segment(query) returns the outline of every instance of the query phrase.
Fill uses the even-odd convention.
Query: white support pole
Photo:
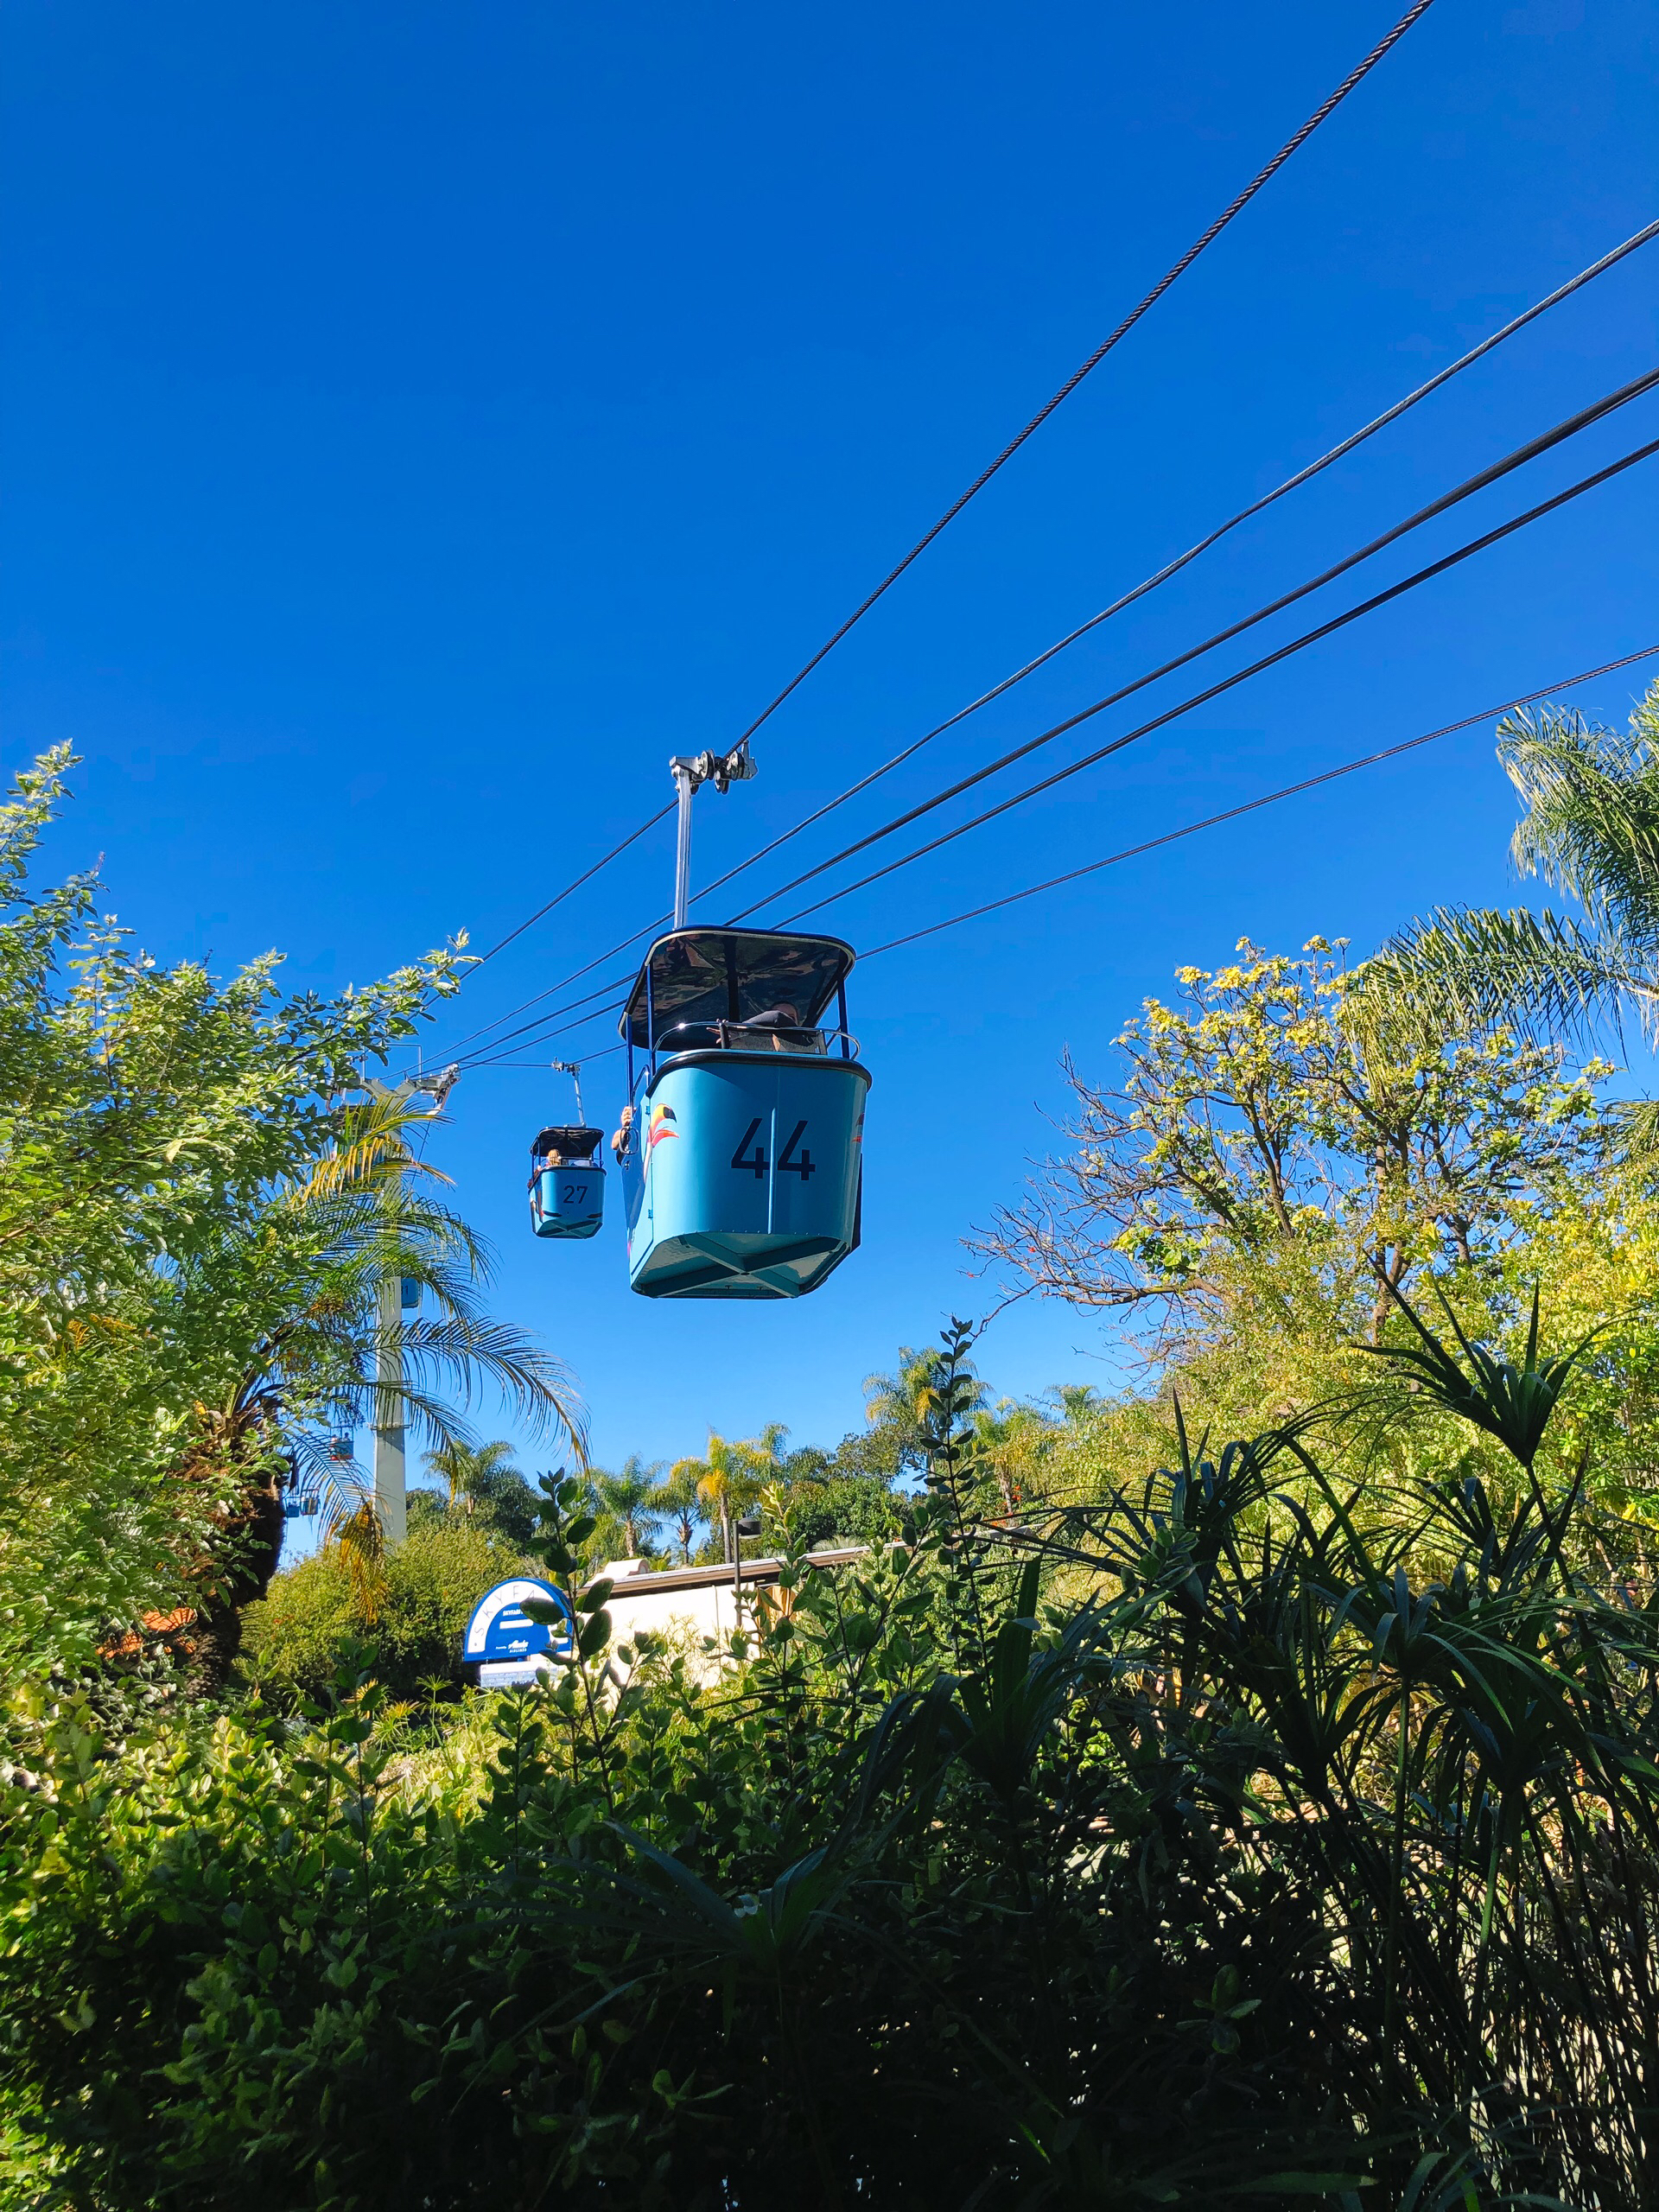
[[[692,798],[700,779],[694,761],[677,757],[670,762],[677,798],[676,870],[673,928],[677,931],[685,927],[688,919]]]
[[[375,1507],[384,1543],[389,1550],[403,1544],[407,1529],[405,1429],[400,1398],[394,1394],[403,1383],[401,1278],[385,1278],[378,1286],[375,1420],[373,1459]]]
[[[694,795],[704,782],[712,781],[722,794],[732,782],[752,779],[756,766],[747,751],[747,739],[722,757],[707,750],[699,755],[671,757],[670,766],[676,789],[677,807],[674,930],[685,928],[689,915],[691,811]]]
[[[404,1383],[402,1274],[383,1278],[378,1287],[376,1318],[373,1471],[375,1510],[384,1544],[389,1550],[403,1544],[407,1532],[406,1436],[400,1387]],[[438,1111],[460,1072],[452,1066],[435,1076],[403,1081],[393,1089],[370,1077],[368,1086],[376,1096],[398,1107],[422,1091],[435,1101],[429,1111]]]

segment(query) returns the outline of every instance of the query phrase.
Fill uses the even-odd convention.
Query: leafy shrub
[[[797,1555],[720,1679],[647,1649],[616,1688],[602,1587],[576,1588],[580,1549],[594,1531],[575,1481],[548,1488],[543,1563],[579,1605],[578,1658],[552,1688],[393,1719],[356,1649],[305,1735],[260,1712],[146,1721],[122,1741],[80,1699],[41,1714],[5,1792],[0,1877],[7,1958],[0,2104],[15,2201],[111,2212],[603,2204],[633,2212],[766,2212],[795,2203],[888,2208],[1153,2206],[1446,2212],[1521,2202],[1644,2212],[1659,2193],[1648,2126],[1659,2004],[1649,1968],[1659,1926],[1659,1624],[1624,1587],[1599,1592],[1574,1565],[1614,1532],[1529,1483],[1501,1510],[1472,1479],[1368,1503],[1292,1430],[1180,1462],[1104,1504],[1052,1509],[1007,1541],[959,1510],[975,1479],[956,1377],[963,1332],[936,1388],[918,1542],[825,1574]],[[1526,1467],[1563,1371],[1532,1357],[1427,1377]],[[1082,1602],[1045,1605],[1041,1574],[1084,1560],[1096,1580]]]
[[[343,1652],[368,1636],[374,1641],[376,1676],[394,1697],[410,1698],[435,1676],[459,1681],[458,1653],[466,1623],[477,1601],[493,1584],[522,1568],[524,1555],[482,1517],[429,1511],[412,1517],[407,1541],[384,1561],[379,1587],[366,1601],[362,1580],[343,1548],[334,1545],[274,1578],[266,1598],[244,1609],[242,1673],[270,1700],[286,1707],[322,1696],[339,1673]]]

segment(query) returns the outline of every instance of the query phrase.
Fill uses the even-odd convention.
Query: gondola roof
[[[800,1023],[815,1027],[853,965],[856,955],[843,940],[794,932],[690,927],[669,934],[652,944],[631,992],[620,1026],[620,1033],[635,1046],[648,1049],[652,1040],[647,1031],[647,978],[651,1014],[658,1036],[678,1024],[747,1020],[784,1004],[791,1005]]]

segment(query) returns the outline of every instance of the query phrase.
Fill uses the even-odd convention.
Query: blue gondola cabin
[[[560,1125],[543,1129],[532,1143],[529,1187],[532,1230],[540,1237],[580,1239],[592,1237],[601,1226],[605,1173],[595,1155],[603,1131],[588,1127]]]
[[[855,955],[842,940],[777,931],[686,927],[653,944],[629,997],[620,1028],[629,1052],[629,1104],[613,1144],[622,1172],[627,1216],[631,1287],[651,1297],[791,1299],[817,1288],[860,1240],[863,1115],[870,1079],[846,1027],[845,982]]]

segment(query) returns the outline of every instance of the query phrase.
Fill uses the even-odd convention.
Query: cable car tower
[[[840,938],[734,926],[689,925],[691,801],[705,782],[721,791],[756,772],[745,742],[724,756],[677,757],[670,762],[678,801],[674,927],[650,947],[620,1022],[628,1056],[628,1103],[613,1146],[621,1171],[627,1216],[630,1287],[645,1297],[790,1299],[816,1289],[860,1241],[863,1114],[870,1078],[848,1028],[845,983],[856,956]]]

